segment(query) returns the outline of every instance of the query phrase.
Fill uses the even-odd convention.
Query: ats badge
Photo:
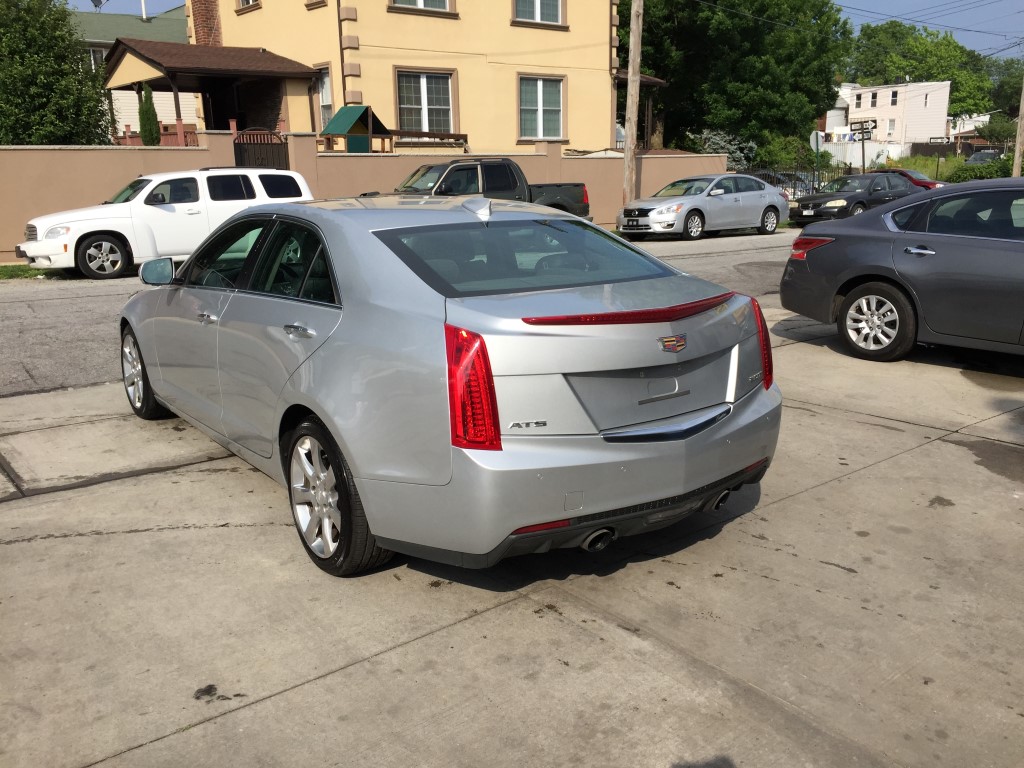
[[[660,337],[658,340],[663,351],[677,353],[685,348],[687,339],[686,334],[679,334],[679,335]]]

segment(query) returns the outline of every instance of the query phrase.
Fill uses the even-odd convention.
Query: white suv
[[[296,172],[257,168],[204,168],[199,170],[145,175],[136,179],[102,205],[61,212],[33,218],[26,227],[25,242],[16,246],[15,253],[33,268],[75,268],[89,278],[112,278],[121,275],[132,264],[162,257],[183,260],[218,226],[232,215],[253,205],[270,202],[312,200],[312,195],[304,178]]]

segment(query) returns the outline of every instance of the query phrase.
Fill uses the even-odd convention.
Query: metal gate
[[[277,132],[258,128],[253,128],[238,132],[234,140],[234,150],[236,167],[250,167],[271,168],[281,170],[289,170],[288,149],[286,139]]]

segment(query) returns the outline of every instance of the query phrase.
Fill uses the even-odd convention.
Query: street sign
[[[865,141],[871,139],[872,134],[871,131],[862,131],[858,132],[854,132],[852,135],[855,141]]]
[[[935,144],[942,145],[950,143],[950,138],[945,136],[941,137],[931,137],[929,140],[929,144]]]
[[[876,119],[865,119],[860,121],[850,123],[850,128],[851,132],[871,131],[877,128],[878,124]]]
[[[825,134],[823,132],[815,130],[810,135],[809,141],[811,149],[817,152],[821,149],[821,146],[824,142]]]

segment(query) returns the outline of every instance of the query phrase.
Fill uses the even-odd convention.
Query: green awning
[[[339,136],[356,135],[391,136],[390,132],[368,106],[347,106],[339,109],[321,132],[320,136]],[[372,115],[372,132],[369,128]]]

